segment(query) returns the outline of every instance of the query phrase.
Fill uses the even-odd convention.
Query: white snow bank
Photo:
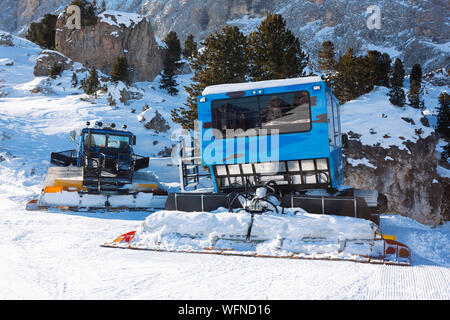
[[[105,208],[105,204],[108,200],[112,208],[146,208],[151,207],[164,208],[165,198],[155,196],[151,193],[145,193],[141,192],[135,195],[137,196],[129,195],[112,195],[108,197],[101,194],[86,194],[82,196],[77,192],[73,191],[66,191],[65,190],[55,193],[45,193],[40,196],[38,202],[38,206],[44,206],[55,207],[62,206],[86,208]]]
[[[323,82],[322,78],[315,76],[310,77],[304,77],[288,79],[271,80],[252,82],[237,83],[231,84],[224,84],[209,86],[203,90],[202,95],[214,94],[247,90],[255,90],[283,86],[284,86],[313,83],[319,82]]]
[[[133,13],[117,11],[113,10],[108,10],[106,11],[105,11],[99,15],[100,21],[117,27],[120,27],[120,25],[125,25],[127,28],[133,25],[137,24],[143,20],[146,19],[145,16]]]
[[[266,213],[262,215],[255,215],[252,223],[250,213],[241,212],[229,212],[222,209],[215,212],[198,212],[164,211],[155,212],[146,219],[141,228],[136,234],[135,241],[140,246],[152,246],[157,242],[161,242],[163,237],[184,237],[206,239],[216,238],[221,239],[244,239],[251,223],[251,239],[262,241],[273,241],[277,239],[286,239],[299,241],[312,238],[330,241],[350,240],[355,239],[373,240],[376,227],[373,223],[367,220],[350,217],[302,213],[300,208],[300,213],[293,214],[294,209],[289,209],[290,214],[284,214]]]
[[[371,164],[367,158],[358,159],[346,158],[347,162],[348,162],[353,166],[364,165],[371,168],[375,169],[377,168],[375,165]],[[391,160],[393,160],[392,157]]]
[[[394,47],[388,47],[378,46],[373,44],[369,44],[363,49],[368,50],[374,50],[378,51],[382,53],[387,53],[390,57],[392,59],[396,58],[401,56],[401,52],[399,51]]]
[[[375,146],[376,145],[386,148],[392,146],[396,146],[400,149],[407,150],[407,146],[403,143],[407,141],[416,142],[420,137],[425,138],[434,132],[434,128],[424,126],[420,120],[423,116],[420,110],[408,106],[402,107],[398,107],[391,104],[387,96],[389,89],[384,87],[376,87],[371,93],[364,95],[341,106],[341,118],[342,132],[353,132],[362,135],[359,139],[363,145]]]

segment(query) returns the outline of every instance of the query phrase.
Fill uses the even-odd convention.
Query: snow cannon
[[[162,188],[153,174],[142,170],[148,167],[150,158],[134,154],[133,147],[136,143],[136,136],[126,129],[125,125],[119,130],[114,123],[108,124],[97,122],[92,127],[88,121],[85,127],[79,132],[78,139],[75,131],[70,132],[72,141],[78,140],[79,147],[77,149],[51,153],[51,165],[44,180],[41,194],[37,200],[30,201],[27,205],[27,209],[32,210],[47,209],[53,207],[64,209],[136,209],[163,208],[167,197],[167,192]]]

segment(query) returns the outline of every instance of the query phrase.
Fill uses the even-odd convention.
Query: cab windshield
[[[90,146],[92,147],[114,149],[123,149],[121,150],[128,149],[130,143],[130,137],[128,136],[109,134],[91,133],[91,137]],[[84,139],[84,144],[87,146],[89,143],[89,134],[85,132]]]

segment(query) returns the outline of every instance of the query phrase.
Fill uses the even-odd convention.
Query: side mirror
[[[76,132],[77,131],[74,130],[70,131],[70,138],[74,143],[76,139]]]
[[[136,145],[136,136],[133,135],[132,138],[132,144],[135,145]]]

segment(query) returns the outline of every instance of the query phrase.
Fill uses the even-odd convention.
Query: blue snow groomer
[[[308,189],[338,189],[343,182],[343,168],[339,108],[338,101],[319,76],[293,79],[264,81],[253,83],[221,85],[208,87],[198,99],[198,115],[199,123],[202,127],[202,164],[210,166],[216,192],[228,192],[240,189],[253,189],[273,180],[281,190],[288,193]]]
[[[171,196],[166,204],[169,209],[198,210],[213,209],[218,206],[233,206],[235,202],[230,203],[230,198],[236,198],[235,194],[243,194],[256,191],[260,187],[270,187],[279,196],[281,207],[300,207],[312,213],[333,214],[361,217],[378,222],[381,200],[376,190],[360,190],[343,186],[344,177],[339,102],[320,77],[305,77],[299,78],[208,86],[197,99],[198,111],[198,130],[200,139],[201,165],[209,167],[215,190],[214,194],[192,194],[181,193]]]

